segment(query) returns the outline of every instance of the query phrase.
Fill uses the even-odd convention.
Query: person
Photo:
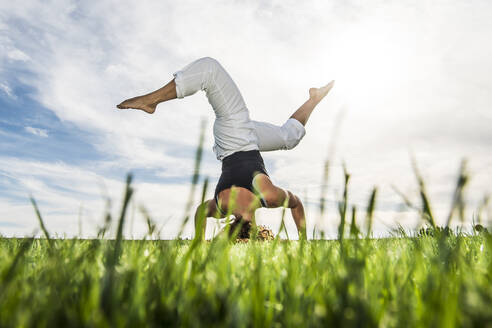
[[[322,87],[309,89],[309,97],[290,117],[283,125],[279,126],[265,122],[254,121],[249,118],[249,111],[238,88],[228,73],[218,61],[210,57],[205,57],[194,61],[173,74],[174,78],[161,88],[148,94],[128,99],[116,106],[120,109],[138,109],[150,114],[154,113],[158,104],[167,101],[192,95],[201,90],[205,91],[207,98],[215,113],[213,149],[218,160],[222,161],[222,172],[216,187],[213,199],[207,200],[198,206],[195,215],[195,238],[204,238],[207,217],[222,218],[232,214],[236,219],[254,223],[255,210],[261,207],[274,208],[285,206],[290,209],[298,231],[299,238],[306,238],[306,228],[304,208],[302,202],[296,195],[273,184],[266,170],[260,151],[288,150],[294,148],[305,135],[305,126],[313,110],[328,93],[334,85],[334,80]]]

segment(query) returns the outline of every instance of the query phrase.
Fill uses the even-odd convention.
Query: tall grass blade
[[[375,207],[376,202],[377,188],[378,187],[374,187],[371,193],[368,204],[366,212],[366,226],[367,224],[366,238],[370,238],[372,229],[373,215]]]
[[[115,270],[116,265],[118,264],[121,253],[121,248],[123,237],[123,229],[127,210],[133,191],[131,186],[132,178],[132,174],[127,174],[126,185],[122,208],[118,224],[115,242],[109,244],[114,246],[112,247],[108,247],[106,257],[105,274],[103,278],[103,283],[101,295],[101,306],[103,311],[108,318],[108,319],[112,320],[115,304],[114,298]]]
[[[345,164],[343,165],[344,175],[344,188],[342,201],[339,202],[340,226],[339,224],[338,233],[338,239],[343,242],[344,237],[345,227],[346,215],[348,203],[348,185],[350,177],[350,174],[347,172]]]
[[[51,249],[53,246],[53,242],[47,229],[45,225],[38,207],[36,202],[32,195],[30,196],[30,200],[34,208],[41,228],[47,240],[50,247]]]
[[[147,234],[151,238],[156,231],[157,226],[150,216],[147,210],[144,206],[140,206],[139,209],[145,219],[147,226],[148,231]]]
[[[461,222],[464,222],[464,207],[463,191],[466,184],[468,180],[468,176],[466,172],[466,160],[462,160],[459,171],[457,182],[453,196],[450,212],[447,219],[446,227],[450,226],[452,218],[457,208],[458,209]]]
[[[352,205],[352,212],[350,230],[350,235],[355,238],[358,238],[360,233],[360,231],[356,223],[357,206],[356,208],[355,204],[353,207]]]
[[[112,219],[111,214],[111,200],[108,196],[106,199],[106,204],[104,220],[103,226],[100,228],[99,228],[97,236],[99,238],[103,238],[110,227]]]
[[[478,208],[477,215],[477,224],[481,225],[483,220],[482,217],[484,211],[488,206],[490,198],[490,196],[489,195],[485,195],[482,200]],[[489,219],[490,221],[490,218]]]
[[[200,175],[200,167],[202,158],[203,150],[203,146],[205,138],[206,121],[202,120],[198,147],[197,148],[195,154],[195,158],[194,167],[191,184],[191,188],[185,208],[185,212],[184,219],[181,226],[180,230],[178,234],[178,239],[180,238],[184,230],[184,229],[190,218],[190,212],[193,204],[195,191]]]
[[[131,197],[133,193],[133,189],[131,186],[132,179],[132,175],[128,173],[126,181],[126,186],[123,204],[118,223],[115,245],[113,256],[112,264],[115,265],[121,252],[121,245],[123,238],[123,230],[125,219],[127,209],[130,202]]]
[[[414,157],[412,157],[412,165],[419,187],[419,192],[422,203],[422,218],[429,223],[434,230],[436,227],[435,219],[432,212],[430,202],[428,198],[424,181],[419,171],[416,161]]]
[[[281,232],[284,231],[286,235],[288,241],[290,238],[288,234],[288,232],[286,228],[285,221],[285,215],[286,209],[285,205],[282,209],[281,219],[281,223],[278,234],[277,233],[277,238],[279,238]]]
[[[325,210],[325,206],[326,202],[330,169],[330,163],[334,158],[336,150],[336,146],[340,129],[341,129],[343,118],[345,114],[345,110],[342,108],[337,113],[334,125],[334,129],[332,130],[331,141],[328,146],[327,155],[323,168],[322,180],[320,193],[319,214],[318,223],[322,223]],[[322,238],[324,235],[324,231],[322,231]]]
[[[401,197],[405,205],[409,208],[416,210],[420,212],[421,209],[410,201],[410,200],[404,193],[399,190],[396,186],[392,185],[391,187],[396,194]]]
[[[205,203],[206,194],[208,187],[208,177],[206,177],[203,185],[200,205],[198,209],[197,217],[194,218],[195,234],[194,240],[201,241],[205,239],[205,227],[207,218],[208,204]],[[194,247],[193,244],[190,248]]]
[[[328,184],[329,173],[330,163],[329,159],[327,159],[324,164],[323,174],[321,187],[320,198],[319,209],[320,217],[318,221],[321,222],[324,215],[325,209],[326,200],[326,196]]]

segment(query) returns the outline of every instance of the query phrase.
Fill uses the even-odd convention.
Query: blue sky
[[[126,236],[142,236],[146,229],[138,208],[143,205],[163,228],[162,237],[171,238],[178,232],[189,189],[194,155],[202,119],[208,123],[202,174],[211,180],[210,196],[220,173],[220,164],[211,153],[213,114],[203,94],[160,105],[155,115],[114,109],[123,99],[158,88],[172,79],[172,73],[199,57],[210,56],[219,60],[240,87],[253,119],[280,124],[307,98],[307,89],[335,79],[337,84],[330,95],[319,105],[308,124],[306,137],[295,150],[263,154],[274,182],[299,194],[308,204],[308,228],[324,229],[332,235],[338,223],[336,205],[342,184],[342,162],[352,172],[350,200],[362,210],[372,187],[378,185],[380,193],[374,229],[381,235],[400,224],[409,229],[416,228],[415,214],[404,208],[391,186],[397,186],[415,201],[419,198],[409,159],[413,152],[429,184],[428,188],[440,223],[446,219],[460,160],[467,157],[472,178],[467,192],[469,225],[481,199],[490,191],[492,168],[492,110],[492,87],[491,4],[486,1],[443,1],[438,3],[326,1],[223,2],[215,1],[199,4],[193,1],[129,2],[30,1],[22,4],[10,1],[0,4],[0,234],[26,236],[39,229],[27,196],[32,193],[38,201],[50,231],[61,236],[77,235],[81,219],[84,236],[93,236],[101,224],[108,196],[111,200],[110,210],[116,218],[126,173],[134,172],[136,192],[131,208],[132,225],[127,226]],[[328,191],[328,214],[319,221],[317,210],[323,165],[331,145],[335,145]],[[258,222],[278,228],[280,210],[259,210]],[[332,139],[337,125],[341,125],[336,141]],[[295,228],[289,217],[288,229],[293,235]],[[191,237],[192,229],[189,225],[184,232]],[[218,226],[211,224],[207,234]],[[342,122],[335,119],[342,112]]]

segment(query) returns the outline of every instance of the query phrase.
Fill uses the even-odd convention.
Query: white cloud
[[[17,99],[17,97],[13,92],[9,85],[6,83],[0,83],[0,89],[9,97],[13,99]]]
[[[7,57],[12,60],[17,61],[22,61],[24,62],[30,60],[30,57],[23,52],[18,49],[13,49],[15,50],[12,50],[7,53]]]
[[[47,136],[48,138],[48,134],[47,130],[39,128],[35,128],[30,126],[26,126],[28,127],[25,127],[25,130],[30,133],[37,136],[46,138]]]

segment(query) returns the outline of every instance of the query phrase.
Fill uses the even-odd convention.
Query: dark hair
[[[231,237],[240,226],[240,230],[238,233],[237,238],[240,239],[248,239],[250,238],[251,226],[251,222],[248,222],[241,219],[235,219],[231,224],[231,225],[229,233]]]

